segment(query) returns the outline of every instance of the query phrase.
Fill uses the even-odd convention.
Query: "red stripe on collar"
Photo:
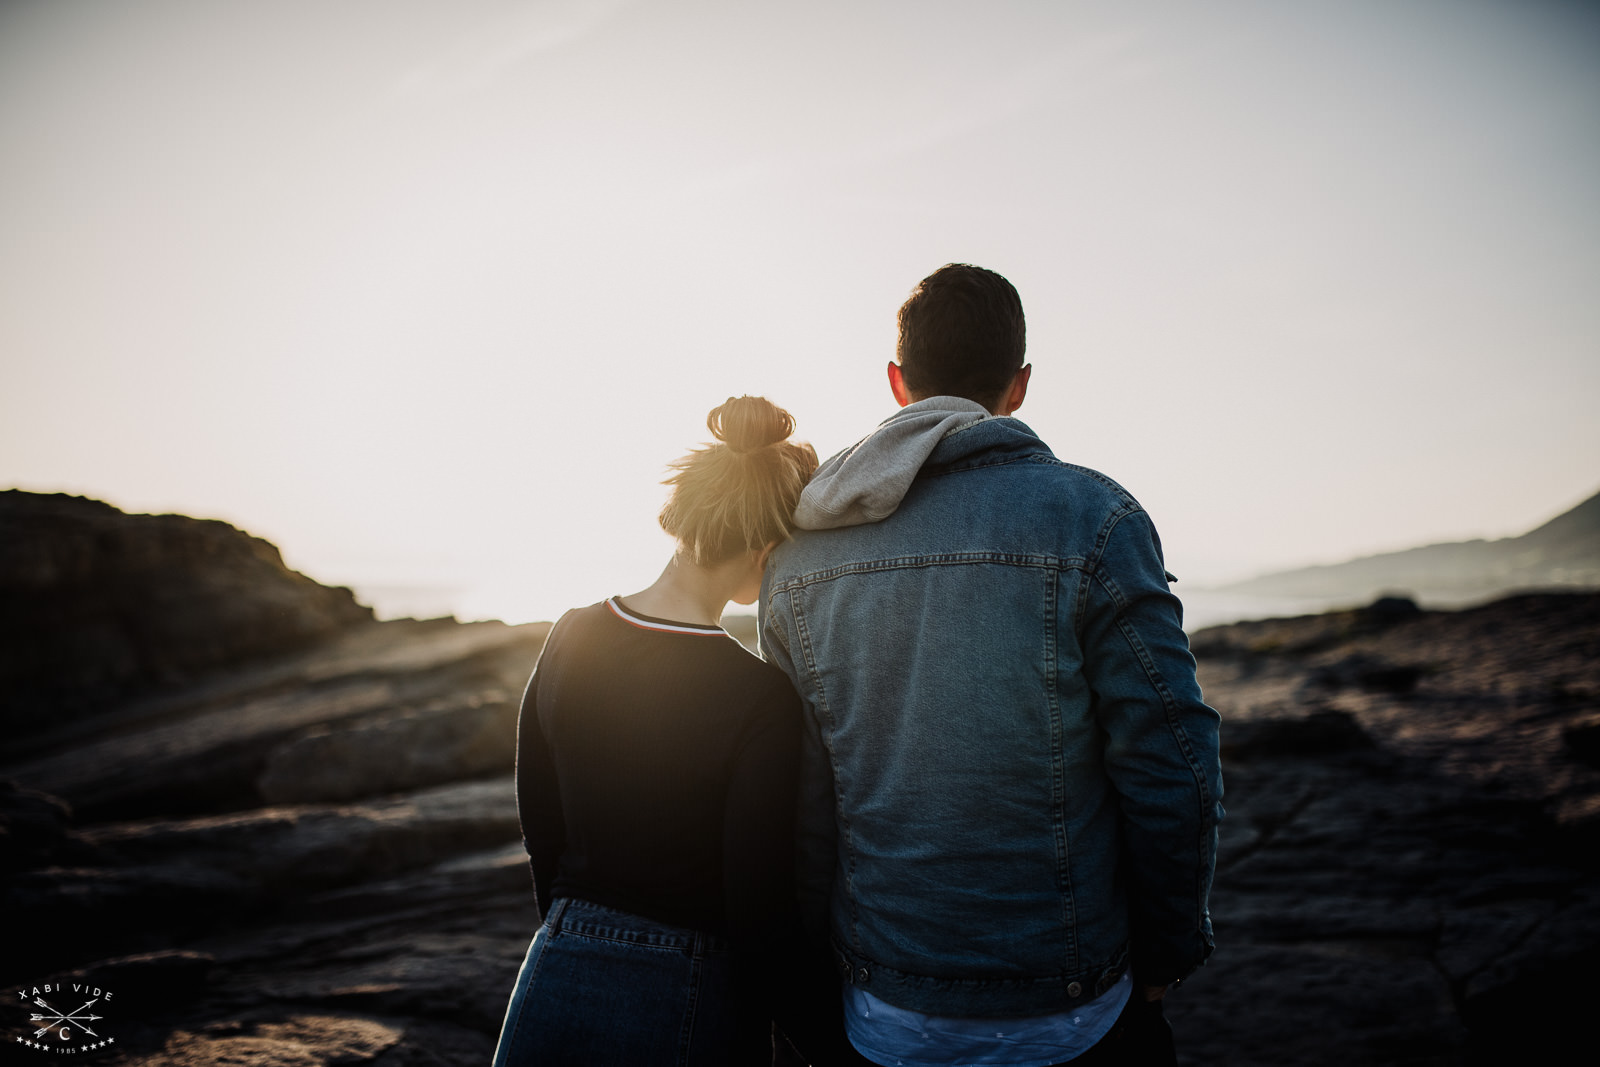
[[[726,636],[726,631],[719,627],[710,627],[693,624],[660,622],[634,615],[622,608],[615,598],[608,598],[605,602],[606,606],[620,619],[632,626],[642,629],[663,632],[702,636]]]

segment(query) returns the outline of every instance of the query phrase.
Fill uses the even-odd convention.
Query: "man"
[[[998,273],[952,263],[922,281],[900,310],[897,361],[888,365],[889,385],[902,410],[861,441],[823,464],[800,500],[796,537],[773,553],[762,595],[762,650],[791,676],[806,706],[801,823],[801,894],[809,927],[828,940],[844,987],[846,1029],[853,1045],[873,1062],[933,1065],[980,1061],[1021,1065],[1173,1062],[1159,999],[1207,958],[1213,943],[1208,907],[1221,795],[1217,714],[1203,703],[1154,527],[1137,501],[1103,474],[1062,462],[1013,414],[1028,394],[1024,317],[1017,291]]]

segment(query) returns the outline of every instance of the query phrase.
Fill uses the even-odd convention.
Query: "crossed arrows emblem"
[[[85,1014],[99,998],[93,999],[69,1014],[63,1014],[41,998],[36,997],[33,1003],[51,1013],[53,1018],[37,1012],[31,1014],[30,1021],[37,1022],[43,1021],[45,1024],[36,1031],[33,1036],[38,1038],[57,1026],[61,1026],[61,1040],[69,1040],[71,1032],[67,1025],[75,1026],[90,1036],[99,1037],[86,1023],[104,1017],[94,1014]]]

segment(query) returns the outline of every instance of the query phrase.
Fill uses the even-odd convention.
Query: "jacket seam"
[[[840,762],[836,757],[833,747],[833,736],[836,730],[833,714],[823,689],[810,635],[803,611],[791,609],[789,613],[796,629],[815,701],[820,726],[826,724],[827,730],[818,730],[828,764],[832,788],[832,806],[838,837],[834,861],[837,866],[839,846],[843,846],[845,862],[842,874],[845,881],[845,896],[850,906],[850,932],[852,944],[859,945],[859,912],[854,884],[855,872],[855,854],[850,823],[842,802],[839,775]]]
[[[772,587],[771,595],[790,592],[850,574],[869,574],[878,572],[991,563],[1056,571],[1085,570],[1091,566],[1090,561],[1079,557],[1061,557],[1035,553],[962,552],[911,555],[864,561],[809,572],[786,579]]]
[[[1101,560],[1117,525],[1127,516],[1137,513],[1143,513],[1143,508],[1135,502],[1129,501],[1110,512],[1097,535],[1091,553],[1086,562],[1089,570],[1098,576]],[[1119,591],[1115,591],[1114,602],[1119,613],[1126,606]]]
[[[1058,635],[1058,597],[1060,574],[1059,570],[1044,572],[1044,636],[1043,649],[1046,687],[1051,736],[1051,822],[1057,856],[1058,891],[1065,944],[1070,969],[1077,966],[1080,952],[1075,913],[1075,898],[1070,869],[1069,845],[1066,831],[1065,734],[1058,689],[1059,674],[1057,657]]]

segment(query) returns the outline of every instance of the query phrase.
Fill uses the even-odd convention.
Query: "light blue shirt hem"
[[[1008,1067],[1048,1067],[1084,1054],[1110,1031],[1133,991],[1131,975],[1127,973],[1100,997],[1063,1013],[1023,1018],[976,1018],[933,1016],[891,1005],[856,986],[844,989],[844,1014],[847,1037],[863,1056],[885,1067],[963,1067],[967,1065],[1004,1065]]]

